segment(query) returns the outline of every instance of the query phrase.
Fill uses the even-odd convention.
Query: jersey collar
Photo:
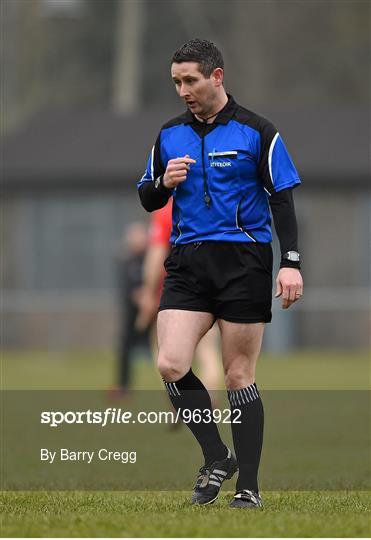
[[[216,118],[213,123],[226,124],[231,120],[234,115],[235,111],[236,111],[237,105],[233,97],[229,94],[227,94],[228,98],[228,101],[224,108],[219,112]],[[192,112],[188,108],[186,112],[186,117],[185,124],[198,123],[202,124],[202,122],[199,122]]]

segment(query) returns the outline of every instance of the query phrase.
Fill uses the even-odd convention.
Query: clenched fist
[[[174,159],[168,161],[167,167],[163,179],[163,184],[166,188],[171,189],[175,188],[179,184],[185,181],[187,177],[187,174],[190,169],[190,165],[197,162],[188,155],[184,155],[186,156]]]

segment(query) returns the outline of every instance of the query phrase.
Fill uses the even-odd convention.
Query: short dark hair
[[[215,45],[215,44],[207,40],[202,40],[197,38],[189,41],[182,45],[173,55],[171,62],[179,63],[186,62],[198,62],[200,72],[208,79],[215,68],[224,68],[224,61],[221,52]]]

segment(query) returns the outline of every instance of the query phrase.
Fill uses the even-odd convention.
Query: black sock
[[[185,418],[186,421],[190,414],[197,409],[201,411],[208,410],[212,416],[212,406],[210,397],[208,391],[201,382],[191,370],[179,380],[175,382],[164,382],[171,401],[176,410],[186,410],[190,411]],[[204,457],[206,466],[210,465],[215,461],[220,461],[227,457],[228,451],[221,439],[215,422],[196,422],[192,420],[185,422],[201,446]],[[203,414],[202,418],[206,418]]]
[[[262,402],[256,385],[255,383],[245,388],[228,391],[228,397],[232,412],[231,419],[236,419],[238,415],[236,409],[240,410],[241,414],[238,419],[242,423],[231,423],[235,451],[239,469],[239,475],[236,488],[238,490],[246,489],[258,492],[258,482],[257,478],[263,439],[264,417],[264,412]]]

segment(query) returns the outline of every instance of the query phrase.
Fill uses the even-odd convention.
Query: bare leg
[[[217,390],[221,389],[222,372],[221,361],[221,357],[219,343],[219,333],[215,325],[200,341],[196,350],[196,356],[199,361],[199,371],[201,379],[208,390],[212,401],[212,405],[214,409],[218,407]]]
[[[205,333],[209,330],[213,323],[213,317],[210,313],[181,310],[163,310],[158,313],[157,328],[159,353],[158,358],[158,368],[163,378],[168,382],[177,381],[190,370],[195,350],[198,343]]]
[[[255,382],[255,375],[257,360],[260,353],[264,329],[264,323],[245,324],[229,322],[224,320],[218,320],[222,338],[222,353],[225,381],[227,389],[232,390],[249,386]]]
[[[219,352],[218,341],[218,331],[214,326],[200,341],[196,350],[196,355],[199,361],[200,367],[200,376],[206,387],[209,391],[221,389],[221,356]]]

